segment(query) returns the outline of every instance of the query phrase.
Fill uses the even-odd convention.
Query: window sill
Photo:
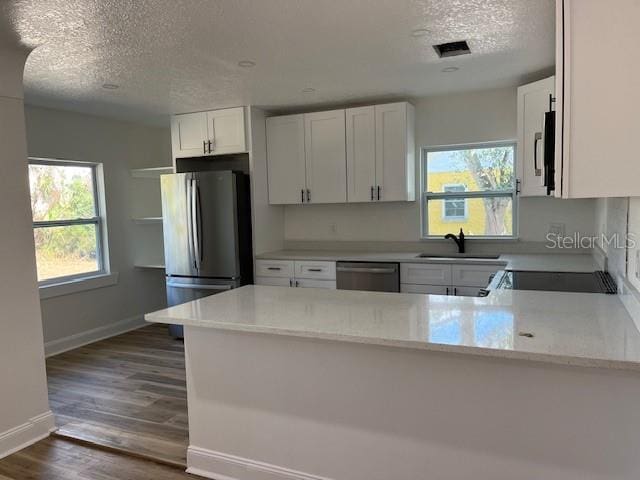
[[[83,291],[91,290],[111,286],[117,284],[118,280],[118,272],[101,274],[90,277],[66,281],[59,283],[39,286],[40,300],[61,296],[77,293]]]

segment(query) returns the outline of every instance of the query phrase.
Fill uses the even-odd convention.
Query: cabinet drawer
[[[449,264],[419,264],[403,263],[401,266],[401,283],[411,284],[432,285],[443,285],[447,286],[452,284],[452,266]]]
[[[327,280],[305,279],[295,279],[294,285],[299,288],[315,288],[336,289],[336,284],[335,280]]]
[[[256,260],[256,277],[279,277],[294,278],[294,261],[278,260]]]
[[[486,287],[490,282],[491,276],[497,272],[502,267],[493,265],[492,266],[482,265],[452,265],[452,285],[461,286]]]
[[[292,281],[290,278],[280,277],[267,277],[257,276],[255,279],[255,285],[278,286],[288,287],[292,286]]]
[[[336,262],[318,261],[295,261],[295,275],[296,279],[313,279],[336,280]]]
[[[405,284],[401,284],[401,293],[412,293],[425,294],[444,295],[448,295],[452,289],[451,287],[439,285],[427,285]]]

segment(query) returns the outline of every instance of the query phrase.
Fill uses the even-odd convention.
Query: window
[[[444,200],[442,216],[444,220],[457,220],[466,218],[466,205],[467,207],[466,199],[456,198],[449,198]],[[459,184],[455,184],[451,185],[443,185],[443,192],[461,192],[466,191],[465,185]]]
[[[462,228],[466,236],[486,238],[508,238],[516,236],[516,208],[515,143],[497,143],[431,148],[423,148],[422,163],[422,226],[423,238],[439,238],[449,233],[457,233]]]
[[[89,163],[42,159],[29,159],[29,175],[38,279],[41,285],[45,285],[95,276],[106,272],[104,232],[104,221],[101,215],[102,211],[98,186],[99,165]]]

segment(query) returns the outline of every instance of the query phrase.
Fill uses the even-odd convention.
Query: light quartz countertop
[[[257,255],[256,259],[275,260],[356,261],[380,262],[417,263],[456,263],[486,265],[497,265],[510,270],[544,271],[565,272],[592,272],[600,269],[592,255],[585,254],[501,254],[498,259],[475,258],[470,257],[422,258],[418,257],[419,252],[360,252],[313,250],[284,250]]]
[[[283,335],[337,341],[524,360],[588,367],[640,370],[640,334],[618,297],[613,295],[500,290],[492,292],[488,297],[467,297],[260,286],[246,286],[145,315],[146,321],[232,331]]]

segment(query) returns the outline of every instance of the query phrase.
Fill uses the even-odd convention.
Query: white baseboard
[[[107,325],[59,339],[50,341],[44,343],[45,352],[45,356],[48,357],[62,353],[91,343],[118,335],[129,331],[137,329],[149,324],[144,319],[142,314],[137,316],[132,317]]]
[[[197,475],[216,480],[332,480],[328,478],[310,474],[291,469],[273,465],[263,462],[240,457],[193,446],[189,446],[187,453],[187,473]]]
[[[54,415],[50,410],[33,418],[23,424],[8,430],[4,432],[0,433],[0,459],[12,454],[46,437],[56,429]]]

